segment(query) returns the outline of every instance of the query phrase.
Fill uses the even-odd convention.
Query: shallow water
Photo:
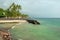
[[[18,39],[25,40],[60,40],[60,19],[36,19],[42,24],[40,25],[35,25],[27,23],[23,23],[18,25],[15,25],[15,28],[10,30],[13,36]]]

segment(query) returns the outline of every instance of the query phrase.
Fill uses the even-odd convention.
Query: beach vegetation
[[[14,3],[12,3],[8,8],[4,10],[3,8],[0,8],[0,17],[4,17],[9,18],[7,17],[13,18],[11,17],[15,18],[18,17],[25,18],[29,16],[27,14],[23,14],[20,12],[22,8],[20,7],[22,6]]]

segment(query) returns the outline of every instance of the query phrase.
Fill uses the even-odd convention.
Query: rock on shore
[[[36,20],[27,20],[28,23],[37,24],[41,25],[40,24],[37,20]]]

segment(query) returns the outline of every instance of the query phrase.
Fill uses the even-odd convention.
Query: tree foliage
[[[5,17],[4,11],[1,7],[0,10],[0,17]]]
[[[13,3],[9,8],[5,10],[1,8],[0,9],[0,16],[3,17],[1,16],[8,17],[27,17],[29,15],[23,14],[20,12],[21,8],[21,6]]]

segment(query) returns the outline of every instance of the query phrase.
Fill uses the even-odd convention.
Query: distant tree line
[[[14,17],[12,18],[20,17],[25,18],[29,16],[27,14],[23,14],[19,11],[21,11],[21,5],[18,5],[14,3],[12,3],[12,4],[9,8],[5,10],[1,8],[0,9],[0,18],[3,17],[7,17],[5,18],[12,17],[10,18]]]

